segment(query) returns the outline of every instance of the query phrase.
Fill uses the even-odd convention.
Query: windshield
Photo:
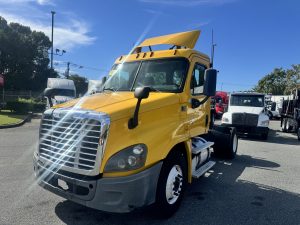
[[[262,95],[233,95],[231,96],[230,105],[233,106],[239,106],[256,107],[264,107],[264,96]]]
[[[110,77],[105,84],[103,90],[120,91],[133,91],[136,87],[148,86],[157,91],[166,92],[180,92],[183,88],[188,65],[187,59],[177,59],[164,59],[143,61],[131,62],[120,64],[115,64],[112,69],[110,73]]]

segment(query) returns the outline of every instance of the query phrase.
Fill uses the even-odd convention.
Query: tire
[[[156,214],[161,218],[168,218],[172,216],[178,209],[181,203],[186,188],[187,182],[187,163],[185,158],[183,154],[178,151],[173,151],[165,160],[163,164],[158,182],[156,197],[156,201],[154,207]]]
[[[262,132],[261,137],[263,140],[267,140],[268,138],[268,132],[264,133],[263,134]]]
[[[214,141],[215,143],[213,147],[214,151],[214,155],[221,158],[232,159],[234,159],[236,155],[238,146],[238,139],[237,135],[236,128],[230,127],[232,128],[226,128],[220,127],[214,134]],[[222,128],[224,129],[220,129],[220,128]]]
[[[300,141],[300,128],[299,126],[297,133],[298,140]]]
[[[237,152],[238,144],[238,139],[237,135],[236,130],[235,128],[232,128],[230,132],[230,140],[229,145],[227,151],[225,151],[225,157],[231,159],[235,158]]]
[[[289,119],[286,119],[286,132],[290,132],[292,129],[292,125],[291,127]]]
[[[282,132],[287,132],[286,123],[286,118],[282,118],[281,124]]]
[[[272,112],[269,111],[268,114],[270,120],[274,119],[273,118],[273,116]]]

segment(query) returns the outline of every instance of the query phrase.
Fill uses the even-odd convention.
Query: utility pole
[[[53,40],[54,26],[54,17],[55,11],[51,11],[52,17],[52,26],[51,41],[51,69],[53,69]]]
[[[67,67],[66,71],[65,76],[68,80],[69,77],[70,67],[70,62],[67,62]]]
[[[213,68],[214,60],[214,53],[216,45],[214,42],[214,33],[212,29],[212,38],[211,42],[212,40],[211,47],[211,68]]]

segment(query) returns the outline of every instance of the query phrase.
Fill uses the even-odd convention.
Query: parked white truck
[[[76,98],[76,89],[73,80],[57,78],[48,78],[47,85],[47,89],[46,87],[45,92],[50,90],[52,95],[47,97],[47,108],[51,108],[52,106],[66,102]]]
[[[244,92],[237,93],[232,93],[230,97],[228,108],[227,112],[223,114],[222,120],[222,124],[226,126],[236,127],[238,133],[256,134],[260,135],[263,139],[267,139],[269,130],[268,125],[269,127],[269,116],[268,118],[265,102],[265,98],[264,94]]]

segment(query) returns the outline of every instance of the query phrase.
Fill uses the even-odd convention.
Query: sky
[[[254,87],[261,78],[277,67],[288,68],[293,64],[300,64],[300,1],[295,0],[181,0],[30,0],[0,0],[0,16],[4,17],[8,22],[17,22],[29,26],[34,30],[42,31],[50,37],[51,33],[51,11],[55,11],[54,22],[54,49],[67,50],[63,56],[54,56],[54,68],[62,74],[66,69],[66,62],[71,62],[71,73],[76,73],[91,79],[99,79],[107,74],[115,60],[118,56],[126,54],[137,44],[146,38],[161,35],[192,30],[201,30],[201,34],[195,48],[204,53],[210,55],[211,43],[211,33],[214,29],[214,40],[216,44],[214,66],[219,70],[217,90],[233,91],[248,90]]]

